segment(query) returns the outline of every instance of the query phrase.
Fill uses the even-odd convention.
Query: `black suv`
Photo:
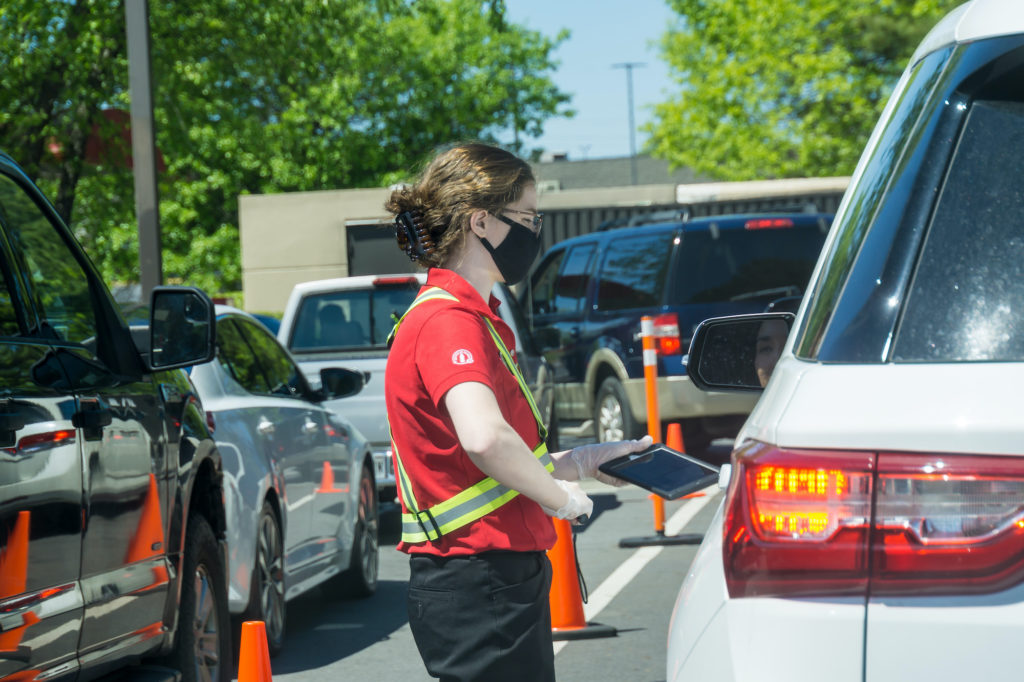
[[[230,680],[232,672],[225,574],[224,518],[221,464],[200,405],[182,367],[213,358],[213,305],[201,291],[182,287],[159,288],[153,293],[150,323],[133,337],[92,265],[42,194],[6,155],[0,154],[0,679],[92,680],[137,661],[159,661],[164,667],[149,667],[145,679],[174,678],[180,670],[183,680]],[[127,679],[142,679],[143,673],[137,668]]]
[[[642,316],[652,316],[656,339],[659,409],[662,422],[681,421],[688,451],[702,451],[716,437],[733,435],[757,399],[748,395],[703,393],[694,387],[687,376],[684,358],[694,329],[706,318],[731,314],[761,312],[774,301],[802,296],[832,220],[831,214],[799,212],[664,219],[644,225],[605,230],[560,242],[546,253],[521,293],[521,305],[529,316],[533,336],[553,368],[555,385],[554,421],[560,422],[562,434],[594,433],[601,442],[645,434],[647,420],[640,327]]]

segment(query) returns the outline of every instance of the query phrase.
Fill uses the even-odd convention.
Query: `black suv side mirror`
[[[795,316],[791,313],[764,313],[713,318],[703,321],[694,332],[686,364],[687,371],[693,383],[703,390],[761,391],[767,382],[786,340]]]
[[[203,291],[192,287],[157,287],[153,290],[150,311],[150,340],[149,365],[151,369],[169,369],[194,365],[210,361],[214,358],[215,311],[213,303]]]

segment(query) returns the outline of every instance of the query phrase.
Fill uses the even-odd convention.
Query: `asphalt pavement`
[[[664,680],[666,643],[670,615],[680,586],[698,545],[643,544],[633,549],[618,545],[623,538],[645,542],[654,537],[653,504],[646,491],[632,486],[615,488],[590,480],[583,485],[595,502],[595,512],[588,525],[577,534],[577,554],[590,596],[584,610],[587,621],[615,628],[614,636],[555,643],[557,679],[561,682],[620,680],[651,682]],[[430,680],[419,657],[407,621],[405,601],[408,576],[408,557],[394,549],[398,539],[397,517],[382,519],[380,578],[377,594],[363,600],[329,601],[318,588],[288,603],[286,640],[282,653],[270,661],[274,681],[374,680],[412,682]],[[715,488],[705,496],[665,503],[666,535],[703,534],[722,496]]]

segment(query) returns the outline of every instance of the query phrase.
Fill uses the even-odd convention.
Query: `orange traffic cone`
[[[138,527],[129,547],[126,557],[127,563],[144,560],[162,554],[164,540],[162,518],[159,498],[155,476],[151,473],[149,477],[149,484]]]
[[[13,527],[8,537],[6,546],[0,553],[0,599],[22,594],[26,592],[31,511],[20,511]]]
[[[237,682],[272,682],[269,652],[266,636],[265,622],[261,621],[245,621],[242,626]]]
[[[0,553],[0,599],[26,593],[31,511],[20,511],[7,540],[7,544]],[[22,616],[22,624],[0,633],[0,652],[17,652],[26,628],[40,621],[33,611],[27,611]]]
[[[554,640],[592,638],[617,635],[617,631],[614,627],[593,623],[587,623],[584,615],[572,534],[570,522],[562,519],[553,519],[557,535],[556,545],[546,553],[552,565],[552,582],[549,596],[552,626],[552,636]]]
[[[320,486],[316,492],[319,493],[333,493],[344,492],[344,491],[335,487],[334,475],[333,470],[328,461],[324,461],[323,464],[322,478]]]
[[[653,506],[655,536],[639,538],[624,538],[619,541],[619,546],[625,548],[655,545],[699,544],[704,536],[700,534],[683,534],[672,536],[665,536],[665,510],[663,498],[653,493],[648,497],[652,500]],[[667,428],[666,446],[680,452],[685,452],[685,448],[680,423],[670,423]]]

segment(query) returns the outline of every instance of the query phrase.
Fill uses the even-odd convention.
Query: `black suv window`
[[[529,293],[532,300],[531,309],[534,315],[545,315],[555,313],[554,301],[556,293],[556,285],[561,265],[566,255],[566,251],[560,250],[549,255],[541,264],[531,279],[531,289]]]
[[[762,229],[688,231],[683,234],[679,259],[669,300],[673,305],[777,298],[801,295],[808,281],[821,249],[827,225],[817,227],[781,227]]]
[[[640,235],[627,235],[613,239],[608,245],[604,262],[600,271],[596,304],[598,310],[619,310],[660,305],[672,250],[671,244],[675,234],[672,230]]]
[[[587,286],[590,280],[591,262],[597,246],[591,243],[578,246],[570,250],[563,269],[554,288],[553,313],[573,313],[578,312],[582,309],[587,293]]]
[[[11,241],[13,250],[23,257],[21,265],[39,316],[39,331],[50,337],[75,343],[93,343],[96,337],[96,317],[91,303],[88,277],[71,250],[56,231],[45,215],[24,190],[11,178],[0,174],[0,220]]]
[[[11,276],[7,263],[0,261],[0,336],[20,336],[21,330],[12,292],[14,288],[11,282]]]
[[[1024,149],[1024,104],[1016,102],[977,101],[971,106],[917,266],[894,348],[895,361],[1024,361],[1024,315],[1020,314],[1024,296],[1024,198],[1019,170]]]

